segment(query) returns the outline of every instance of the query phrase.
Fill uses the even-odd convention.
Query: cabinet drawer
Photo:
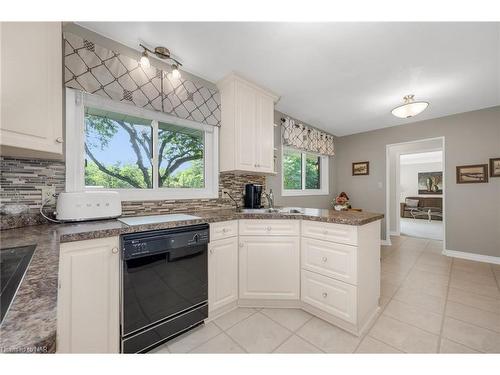
[[[304,220],[302,222],[302,235],[306,237],[335,242],[344,244],[357,245],[357,228],[356,226],[341,224],[317,222]]]
[[[357,287],[305,270],[301,270],[301,300],[332,315],[351,323],[356,324],[357,316],[356,311]]]
[[[355,285],[357,282],[357,247],[349,245],[341,244],[308,238],[303,237],[301,243],[301,250],[302,268]]]
[[[300,226],[300,222],[296,220],[260,220],[255,219],[251,220],[240,220],[239,225],[239,235],[266,235],[271,236],[275,235],[294,236],[299,236]]]
[[[229,221],[214,223],[210,223],[210,241],[213,241],[226,238],[233,237],[238,235],[238,220],[233,220]]]

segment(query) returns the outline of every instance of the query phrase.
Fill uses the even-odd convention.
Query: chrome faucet
[[[272,189],[270,189],[269,193],[264,193],[268,201],[269,208],[270,210],[274,210],[274,195]]]

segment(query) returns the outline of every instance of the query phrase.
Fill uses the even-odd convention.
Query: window
[[[283,148],[282,163],[282,179],[283,177],[282,192],[282,196],[303,195],[327,195],[329,191],[328,186],[328,157],[312,153],[304,152],[289,148]]]
[[[216,198],[218,194],[217,128],[187,120],[180,119],[163,113],[142,109],[126,104],[67,89],[66,154],[67,174],[66,181],[68,191],[94,190],[98,189],[117,190],[123,200],[180,199],[201,198]]]

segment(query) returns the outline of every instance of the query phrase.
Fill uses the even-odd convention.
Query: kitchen
[[[199,34],[226,35],[230,29],[265,39],[263,28],[276,33],[283,26],[297,34],[304,25],[210,24],[127,22],[1,22],[1,188],[1,247],[2,276],[0,353],[116,354],[155,353],[394,353],[499,352],[498,327],[499,271],[496,254],[486,251],[483,258],[446,252],[445,242],[386,233],[387,210],[377,208],[389,182],[385,166],[366,157],[376,146],[361,148],[354,157],[346,145],[359,134],[375,134],[383,130],[376,115],[369,128],[344,129],[345,123],[318,116],[296,105],[307,99],[311,91],[289,90],[289,81],[268,79],[267,66],[255,65],[255,74],[249,76],[245,59],[219,64],[214,52],[203,66],[188,49]],[[430,104],[412,97],[384,111],[390,128],[419,126],[414,118]],[[477,307],[472,325],[459,305],[456,313],[448,310],[457,300],[456,292],[479,293],[484,308]],[[494,130],[499,108],[496,102],[467,109],[481,112],[481,127]],[[417,30],[420,25],[371,25],[373,31],[395,35],[395,30]],[[467,327],[449,327],[455,321],[485,330],[478,342],[466,337]],[[399,120],[393,111],[424,103],[422,109]],[[491,173],[491,185],[483,196],[495,200],[496,181]],[[422,120],[432,122],[459,112],[452,110]],[[36,86],[38,93],[26,107],[27,88]],[[351,26],[328,25],[348,34]],[[327,114],[329,104],[315,107],[320,114]],[[487,36],[494,27],[476,26]],[[493,158],[494,140],[485,148]],[[178,35],[181,42],[157,35]]]

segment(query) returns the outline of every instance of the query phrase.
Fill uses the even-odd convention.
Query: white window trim
[[[281,184],[282,196],[306,196],[325,195],[329,195],[329,157],[324,155],[319,154],[289,147],[282,146],[281,155]],[[302,173],[302,189],[298,190],[284,189],[284,170],[283,166],[284,156],[284,152],[287,150],[298,152],[308,155],[313,155],[317,156],[321,158],[320,165],[320,176],[321,180],[320,183],[321,189],[305,189],[305,173]],[[302,157],[302,171],[305,171],[305,159],[306,158]]]
[[[138,201],[176,199],[197,199],[218,198],[218,177],[219,173],[218,162],[218,127],[203,124],[169,115],[164,113],[137,107],[102,97],[82,92],[78,90],[66,88],[66,137],[65,145],[66,167],[66,191],[70,192],[75,191],[95,190],[101,188],[86,188],[84,182],[84,161],[85,157],[84,142],[84,112],[85,106],[106,110],[152,120],[153,132],[153,165],[157,160],[157,134],[158,122],[164,122],[175,125],[203,130],[205,135],[204,161],[205,165],[205,188],[200,189],[186,188],[166,188],[138,189],[102,189],[102,190],[119,192],[121,200]],[[153,172],[153,186],[157,186],[157,175]]]

